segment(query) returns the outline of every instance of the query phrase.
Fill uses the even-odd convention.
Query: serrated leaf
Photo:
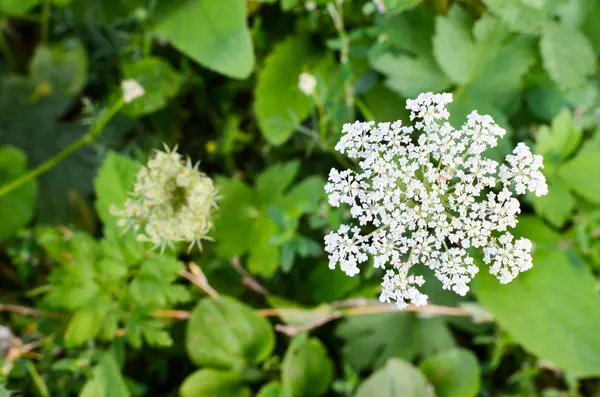
[[[282,382],[284,389],[294,396],[313,397],[317,397],[322,395],[328,390],[333,377],[333,364],[329,357],[326,349],[322,343],[316,338],[308,338],[307,334],[300,334],[292,340],[284,357],[282,364]]]
[[[259,363],[266,359],[274,349],[274,335],[269,322],[264,318],[259,316],[249,307],[230,298],[219,297],[215,298],[206,298],[200,301],[194,309],[187,325],[186,336],[186,347],[189,355],[193,362],[200,366],[210,366],[227,369],[234,368],[240,368],[246,363]]]
[[[109,152],[103,162],[94,181],[94,186],[96,193],[96,200],[95,204],[96,210],[104,224],[104,234],[109,239],[110,243],[118,247],[121,254],[122,260],[129,264],[139,261],[143,256],[145,251],[144,244],[137,241],[135,237],[135,233],[131,230],[124,234],[121,227],[117,226],[117,218],[109,213],[109,208],[113,205],[121,209],[132,191],[140,165],[128,157]]]
[[[96,337],[100,331],[104,322],[106,312],[107,311],[100,307],[92,309],[83,309],[76,312],[71,319],[67,328],[65,335],[65,345],[68,347],[72,347],[77,346]]]
[[[300,91],[298,87],[298,79],[300,74],[315,68],[318,58],[311,48],[310,42],[305,37],[291,36],[277,45],[265,61],[264,67],[260,70],[256,87],[254,92],[255,102],[254,108],[261,132],[268,142],[274,145],[280,145],[289,139],[299,124],[309,115],[313,107],[312,99]]]
[[[532,200],[535,212],[555,226],[561,228],[570,217],[576,205],[575,199],[571,194],[567,185],[563,182],[561,178],[553,174],[547,175],[548,193],[546,196],[536,197]]]
[[[130,116],[136,118],[155,112],[167,106],[169,100],[177,95],[184,79],[163,59],[150,56],[141,59],[134,63],[124,65],[124,78],[136,80],[144,88],[144,95],[129,103],[124,106],[123,111]]]
[[[433,39],[433,53],[440,68],[456,83],[461,84],[465,84],[469,82],[473,76],[476,64],[476,53],[474,44],[468,28],[457,19],[449,16],[438,16],[436,20],[436,30]]]
[[[103,354],[99,363],[95,368],[92,374],[92,378],[84,386],[78,397],[128,397],[131,395],[126,385],[125,380],[122,375],[117,362],[112,353],[108,352]]]
[[[26,225],[32,218],[34,214],[37,191],[37,184],[35,180],[31,180],[18,188],[0,197],[0,240],[13,236],[18,230]],[[13,181],[27,172],[27,159],[25,153],[14,147],[7,146],[0,148],[0,187]]]
[[[345,361],[355,370],[361,370],[367,368],[378,368],[384,365],[389,358],[396,357],[411,360],[418,351],[418,320],[409,313],[395,312],[397,313],[371,314],[345,318],[336,330],[336,335],[344,341],[342,352]]]
[[[533,2],[529,2],[525,0],[483,0],[484,4],[489,8],[491,12],[497,15],[509,26],[514,30],[523,33],[539,33],[545,22],[549,19],[549,15],[544,6],[544,2],[538,2],[539,6],[535,7]]]
[[[509,284],[501,285],[496,278],[482,270],[475,281],[474,291],[479,301],[491,312],[498,323],[510,336],[526,350],[542,359],[551,361],[557,367],[565,370],[575,376],[598,376],[600,372],[600,333],[596,332],[600,318],[600,299],[596,290],[596,281],[574,251],[563,251],[558,247],[561,237],[537,220],[530,218],[522,218],[515,230],[515,235],[531,238],[535,245],[535,250],[533,254],[533,268],[520,275]]]
[[[564,164],[559,169],[559,174],[562,180],[574,191],[590,202],[596,203],[600,203],[600,178],[598,178],[597,172],[600,168],[600,157],[597,153],[589,154],[581,154]]]
[[[180,388],[181,397],[251,397],[252,394],[249,388],[245,386],[238,373],[222,371],[208,368],[199,370],[195,372],[186,378]]]
[[[550,22],[545,25],[540,42],[540,50],[545,68],[552,80],[562,89],[567,89],[582,86],[586,81],[588,76],[591,76],[596,70],[596,57],[589,41],[583,34],[571,27],[564,24],[554,22]]]
[[[383,368],[370,375],[358,389],[355,395],[357,397],[395,397],[399,396],[406,397],[434,397],[433,388],[428,385],[426,379],[420,371],[408,363],[399,359],[389,359]]]
[[[480,376],[481,376],[478,359],[471,351],[459,348],[455,348],[438,354],[428,358],[421,363],[420,369],[434,386],[437,397],[474,397],[478,395],[480,388]]]
[[[566,159],[577,147],[582,137],[583,132],[580,126],[577,125],[571,112],[567,109],[563,109],[553,120],[550,128],[544,126],[539,129],[536,138],[536,149],[539,154],[544,155],[552,154],[560,159]]]
[[[157,23],[153,32],[168,40],[180,51],[205,67],[234,78],[245,79],[252,73],[255,61],[251,36],[246,22],[246,3],[238,0],[226,0],[217,3],[211,0],[195,0],[181,3],[178,7]]]
[[[387,87],[405,97],[416,97],[419,93],[431,91],[434,92],[442,91],[449,87],[451,82],[440,69],[433,59],[429,57],[413,57],[405,55],[384,54],[371,60],[371,67],[383,74],[387,77],[385,83]]]

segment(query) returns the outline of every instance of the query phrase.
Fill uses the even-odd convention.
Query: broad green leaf
[[[475,281],[474,291],[479,300],[492,314],[502,328],[506,330],[513,340],[522,345],[524,349],[542,359],[551,361],[557,367],[565,370],[575,376],[590,377],[600,375],[600,335],[597,331],[600,320],[600,298],[596,291],[596,280],[572,251],[568,253],[552,246],[557,244],[555,234],[540,223],[525,222],[521,220],[519,224],[519,234],[532,239],[536,246],[533,256],[533,268],[520,275],[509,284],[501,285],[496,278],[482,270]]]
[[[280,260],[280,247],[271,243],[272,236],[277,232],[277,228],[273,222],[265,212],[254,222],[250,236],[246,236],[250,244],[250,254],[248,260],[248,270],[254,274],[269,277],[273,275],[278,268]]]
[[[210,366],[227,369],[240,368],[248,363],[256,363],[261,362],[269,356],[274,347],[274,335],[269,322],[255,313],[251,308],[230,298],[218,297],[216,298],[206,298],[200,301],[194,309],[187,325],[186,338],[186,345],[188,353],[193,362],[200,366]]]
[[[229,372],[206,368],[195,372],[186,378],[180,388],[181,397],[251,397],[252,394],[250,389],[244,385],[242,380],[239,374],[233,372]]]
[[[154,57],[147,57],[141,59],[134,63],[128,64],[124,66],[124,79],[135,79],[144,88],[144,95],[124,106],[123,111],[131,117],[139,117],[159,110],[165,107],[171,99],[178,94],[183,79],[177,72],[173,70],[169,63],[160,58]]]
[[[234,179],[219,181],[220,193],[222,198],[219,202],[219,210],[215,213],[214,220],[214,227],[211,233],[217,244],[217,252],[223,257],[229,258],[240,255],[247,251],[251,246],[251,240],[247,237],[252,236],[252,230],[256,220],[260,215],[260,204],[255,195],[252,189],[242,182]]]
[[[336,335],[343,340],[342,355],[347,363],[355,370],[361,370],[367,368],[378,368],[384,365],[389,358],[396,357],[411,360],[419,350],[418,321],[411,313],[395,312],[394,313],[372,314],[348,317],[343,320],[336,330]]]
[[[273,308],[295,309],[293,310],[283,310],[279,315],[282,321],[286,324],[295,326],[315,322],[332,316],[334,310],[328,305],[323,305],[313,308],[306,308],[292,301],[277,296],[271,295],[266,299]]]
[[[255,184],[256,191],[260,199],[265,203],[272,203],[277,197],[282,195],[286,189],[290,186],[297,174],[300,166],[299,161],[290,161],[288,162],[274,165],[259,174]]]
[[[306,213],[312,213],[317,210],[320,203],[324,201],[325,196],[324,187],[326,183],[324,179],[319,175],[313,175],[306,178],[289,189],[285,196],[280,199],[276,204],[292,216],[299,216]]]
[[[459,348],[455,348],[438,354],[427,359],[421,363],[420,369],[434,386],[437,397],[476,397],[480,389],[480,371],[478,359],[471,351]]]
[[[154,32],[170,41],[177,49],[203,66],[230,77],[240,79],[246,79],[252,72],[255,61],[251,36],[246,22],[246,3],[238,0],[224,0],[220,2],[209,0],[196,0],[183,3],[156,24]]]
[[[133,190],[136,178],[140,165],[128,157],[117,154],[113,152],[109,152],[102,164],[94,181],[94,185],[96,193],[96,210],[104,224],[104,233],[110,243],[118,247],[121,253],[122,260],[129,264],[135,263],[141,259],[145,251],[144,244],[136,241],[135,234],[131,229],[123,235],[122,229],[117,224],[117,218],[109,213],[109,208],[113,205],[120,209],[124,207],[125,202]]]
[[[399,14],[389,13],[385,13],[381,18],[382,32],[388,38],[388,42],[398,49],[409,53],[419,57],[426,57],[431,58],[432,50],[432,37],[434,33],[435,25],[435,15],[432,9],[424,7],[418,7],[420,8]]]
[[[420,356],[427,357],[454,348],[456,343],[444,317],[420,318],[419,321],[419,328],[418,333],[420,341]]]
[[[333,270],[322,264],[314,268],[309,277],[308,282],[310,294],[314,301],[318,303],[331,302],[344,298],[354,289],[360,285],[360,279],[357,277],[348,277],[341,269],[337,268]]]
[[[363,95],[363,101],[374,119],[371,121],[382,122],[390,122],[396,120],[408,120],[409,116],[405,108],[405,102],[398,93],[394,92],[381,82],[378,83]],[[367,115],[364,115],[366,120]]]
[[[429,57],[413,57],[406,55],[394,55],[386,53],[371,60],[371,64],[373,68],[386,76],[385,84],[392,90],[407,98],[416,97],[419,93],[431,91],[434,92],[444,90],[450,86],[451,82],[440,69],[433,59]]]
[[[260,389],[256,397],[292,397],[292,395],[286,392],[279,382],[276,381],[272,381]]]
[[[557,155],[561,159],[567,158],[578,146],[583,134],[581,127],[576,124],[572,114],[568,109],[563,109],[552,121],[551,128],[544,126],[540,128],[536,136],[536,149],[538,153],[545,156],[549,154]]]
[[[307,38],[296,36],[291,36],[275,46],[273,50],[266,59],[264,66],[259,72],[257,84],[254,91],[255,103],[254,109],[261,132],[268,142],[274,145],[280,145],[290,138],[298,125],[309,115],[313,107],[313,100],[300,91],[298,87],[299,75],[304,72],[313,72],[319,59]]]
[[[596,70],[596,58],[592,47],[587,38],[578,31],[571,27],[557,22],[550,22],[545,25],[540,43],[540,50],[544,66],[548,74],[557,85],[562,89],[567,89],[582,86],[586,81],[587,77],[592,75]]]
[[[465,84],[469,82],[473,76],[475,66],[477,61],[475,47],[470,34],[468,27],[464,25],[456,18],[452,18],[449,16],[438,16],[436,20],[436,30],[433,40],[433,52],[436,60],[440,68],[456,83],[461,84]]]
[[[575,208],[576,204],[575,198],[571,194],[567,185],[561,178],[553,174],[547,175],[548,191],[548,195],[533,198],[533,204],[535,212],[547,220],[553,225],[559,228],[563,226],[565,222],[569,219],[572,212]]]
[[[0,197],[0,240],[13,236],[21,228],[27,225],[34,215],[35,209],[35,203],[37,192],[37,184],[35,180],[31,180],[23,185]],[[27,172],[27,159],[25,153],[18,149],[10,146],[0,147],[0,186],[10,183]]]
[[[50,92],[58,91],[62,94],[69,95],[77,95],[84,87],[87,81],[88,61],[85,48],[79,40],[75,39],[70,39],[58,44],[53,45],[49,47],[43,45],[37,48],[30,65],[30,71],[32,79],[36,83],[40,90],[45,90]]]
[[[586,14],[586,17],[583,23],[582,30],[586,35],[595,49],[597,55],[600,53],[600,24],[597,23],[597,19],[600,14],[600,3],[596,2],[593,2],[591,7]]]
[[[324,345],[316,338],[308,338],[307,334],[303,333],[295,337],[290,344],[283,359],[282,366],[282,382],[284,389],[294,396],[303,397],[315,397],[323,395],[328,389],[333,377],[333,364]]]
[[[39,4],[43,0],[0,0],[0,12],[12,15],[18,16],[26,14],[33,8]]]
[[[387,7],[387,11],[391,13],[399,13],[413,8],[419,5],[423,0],[383,0],[383,4]]]
[[[399,359],[394,358],[387,361],[384,367],[375,372],[358,388],[355,397],[396,397],[400,396],[405,397],[434,397],[435,395],[431,386],[427,384],[427,381],[421,372],[410,364]]]
[[[118,364],[115,358],[111,352],[105,352],[102,356],[101,360],[92,373],[92,378],[84,386],[78,397],[127,397],[131,396],[121,372]]]
[[[581,154],[561,166],[559,170],[559,174],[563,181],[574,191],[590,202],[596,203],[600,203],[600,179],[597,174],[600,167],[600,155],[595,153],[591,154]]]
[[[514,30],[523,33],[539,33],[545,23],[549,18],[549,14],[545,7],[544,1],[536,2],[525,0],[483,0],[484,4],[488,7],[491,12],[497,15],[509,26]]]
[[[3,383],[0,383],[0,397],[11,397],[11,393],[10,392],[5,386]],[[279,397],[277,396],[271,396],[274,397]],[[267,396],[262,396],[265,397],[269,397]]]

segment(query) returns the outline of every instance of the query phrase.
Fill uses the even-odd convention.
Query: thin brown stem
[[[219,296],[218,292],[211,287],[206,277],[198,265],[195,262],[191,261],[188,264],[190,271],[191,272],[185,271],[180,272],[180,275],[188,280],[197,286],[210,296],[215,297]]]
[[[11,304],[0,304],[0,312],[9,312],[27,316],[46,317],[50,318],[63,319],[68,319],[69,317],[68,315],[59,313],[35,309],[23,306]]]
[[[250,275],[241,265],[238,257],[233,257],[231,260],[231,264],[235,271],[242,276],[242,282],[245,286],[259,294],[266,297],[272,294],[257,280]]]

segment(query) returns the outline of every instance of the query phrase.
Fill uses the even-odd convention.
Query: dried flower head
[[[113,205],[110,212],[119,218],[118,225],[126,229],[133,227],[139,241],[149,241],[162,250],[167,246],[173,247],[174,243],[189,242],[190,251],[196,243],[199,247],[202,239],[208,239],[207,234],[212,226],[211,215],[212,209],[216,207],[217,191],[210,178],[198,170],[198,163],[193,167],[190,158],[184,161],[176,149],[170,150],[165,145],[165,151],[156,151],[148,163],[139,170],[133,192],[122,210]]]
[[[311,95],[313,94],[317,84],[316,78],[312,75],[308,73],[301,73],[299,76],[298,87],[303,94],[307,95]]]
[[[127,79],[129,80],[125,80],[121,83],[121,87],[123,92],[123,99],[125,103],[129,103],[139,97],[144,96],[145,92],[143,88],[137,81],[132,79]]]
[[[426,93],[406,102],[415,126],[404,126],[401,121],[390,123],[357,122],[343,126],[343,135],[335,149],[359,161],[360,171],[331,169],[326,187],[330,204],[337,207],[341,202],[351,206],[351,214],[361,226],[372,225],[376,230],[364,235],[358,226],[342,225],[337,232],[332,232],[325,237],[325,249],[329,254],[330,268],[340,267],[349,277],[359,273],[358,265],[373,256],[374,266],[385,270],[380,298],[384,302],[396,301],[399,307],[427,304],[427,296],[418,290],[424,283],[424,278],[413,271],[413,265],[424,265],[432,270],[444,289],[450,289],[463,296],[469,291],[469,282],[479,270],[468,250],[472,248],[482,250],[484,263],[490,264],[489,271],[505,284],[532,266],[531,242],[525,238],[515,239],[506,229],[516,226],[521,203],[513,196],[513,189],[518,195],[529,191],[541,196],[547,193],[546,179],[540,170],[543,166],[541,156],[533,155],[525,143],[519,143],[503,165],[484,156],[485,150],[495,146],[505,132],[491,117],[472,112],[463,126],[457,130],[446,121],[450,116],[445,106],[452,101],[452,95]],[[415,143],[412,137],[415,132],[420,132]]]

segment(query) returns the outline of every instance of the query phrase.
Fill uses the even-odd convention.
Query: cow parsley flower
[[[184,161],[176,149],[170,150],[165,145],[165,151],[156,151],[148,163],[139,170],[131,197],[127,199],[123,209],[118,209],[114,204],[110,209],[111,213],[119,218],[118,225],[126,229],[133,227],[139,241],[151,241],[156,249],[160,247],[162,252],[167,246],[173,247],[175,243],[188,242],[190,251],[196,243],[199,247],[202,239],[208,239],[207,234],[212,227],[211,212],[216,207],[217,191],[210,178],[198,170],[198,163],[193,167],[190,158]]]
[[[539,196],[547,194],[546,179],[540,170],[543,166],[542,156],[534,155],[524,143],[519,143],[502,165],[485,157],[485,150],[495,147],[505,132],[491,117],[473,111],[460,129],[455,129],[446,120],[450,117],[446,106],[452,101],[452,94],[425,93],[405,103],[414,126],[397,121],[392,123],[357,122],[344,125],[342,136],[335,149],[357,161],[361,171],[331,169],[326,189],[331,206],[349,205],[351,215],[361,227],[371,225],[375,231],[365,234],[359,226],[344,225],[325,236],[325,249],[329,254],[329,268],[339,266],[349,277],[359,274],[359,266],[371,256],[375,267],[385,270],[380,298],[382,302],[396,302],[401,309],[408,304],[425,305],[428,296],[419,291],[425,281],[412,267],[422,265],[430,268],[443,287],[464,296],[469,290],[469,284],[478,271],[470,250],[477,249],[483,252],[483,261],[490,266],[488,271],[505,284],[532,267],[532,242],[523,238],[515,239],[507,230],[517,224],[520,204],[513,194],[532,192]]]
[[[308,96],[313,94],[317,84],[316,78],[312,75],[304,72],[299,75],[298,82],[298,87],[301,92]]]
[[[132,79],[127,79],[129,80],[125,80],[121,83],[121,87],[123,92],[123,100],[125,103],[129,103],[145,94],[145,91],[141,85],[137,81]]]

